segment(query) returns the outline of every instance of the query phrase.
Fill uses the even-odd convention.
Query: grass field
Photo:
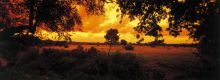
[[[145,46],[133,45],[134,50],[127,50],[121,45],[112,45],[110,56],[106,55],[109,49],[109,45],[80,45],[84,49],[79,51],[76,50],[79,45],[69,45],[65,48],[64,46],[47,46],[23,47],[16,45],[9,45],[10,49],[5,46],[1,47],[1,51],[5,52],[5,57],[3,56],[4,59],[17,63],[13,65],[8,65],[9,70],[13,71],[15,66],[15,71],[13,72],[18,72],[17,69],[24,68],[24,70],[31,70],[26,72],[32,72],[37,71],[41,75],[37,75],[42,77],[42,73],[47,72],[48,68],[53,69],[51,70],[58,68],[65,72],[65,71],[70,72],[62,68],[64,66],[73,66],[68,69],[72,69],[75,74],[75,70],[84,76],[86,76],[89,70],[86,69],[90,68],[99,72],[100,69],[104,71],[106,67],[101,67],[102,66],[110,66],[112,70],[121,71],[121,69],[126,72],[122,74],[124,74],[131,71],[125,69],[128,65],[133,66],[133,61],[137,61],[141,69],[133,68],[138,70],[134,71],[137,72],[139,70],[148,76],[147,80],[201,80],[204,75],[200,75],[201,71],[204,71],[203,65],[198,57],[194,54],[198,50],[194,47],[184,47],[162,46],[154,46],[156,47]],[[98,58],[92,55],[92,58],[85,58],[88,54],[91,47],[93,47],[98,50],[97,54],[103,54]],[[115,59],[111,59],[114,57],[115,53],[124,54]],[[136,57],[130,60],[127,54],[128,52]],[[30,64],[35,69],[29,68],[25,68],[24,64],[30,66]],[[99,68],[89,65],[91,64],[95,64],[100,66]],[[116,60],[116,64],[112,64],[110,60]],[[93,73],[89,76],[93,75],[96,79],[98,75],[95,75],[95,77]],[[55,74],[60,74],[60,72],[52,72]],[[101,77],[105,77],[99,75],[99,76],[100,79],[105,79]],[[54,62],[58,62],[54,65],[50,65]],[[113,74],[110,75],[106,73],[107,78]],[[40,55],[30,55],[36,53]],[[47,55],[52,53],[52,57]],[[0,74],[0,78],[5,76]],[[29,56],[31,58],[26,58],[25,56]],[[70,56],[64,56],[69,54],[70,52]],[[63,61],[64,59],[64,63],[58,63]],[[85,67],[77,67],[80,65]],[[3,72],[6,69],[2,68]],[[104,63],[100,65],[99,62]],[[9,74],[3,73],[7,76]],[[75,76],[80,74],[76,73]],[[42,72],[40,69],[44,69]],[[69,78],[66,75],[65,78]],[[17,56],[17,58],[12,56]],[[115,66],[118,68],[113,68]],[[82,70],[78,70],[78,68],[81,69]],[[30,74],[35,76],[35,74]],[[69,72],[68,74],[72,76]],[[52,60],[51,62],[50,57]],[[62,76],[64,75],[59,75]],[[51,77],[54,78],[56,77]],[[127,76],[128,79],[128,75]]]
[[[137,55],[141,60],[145,60],[141,63],[144,65],[144,69],[149,72],[152,72],[152,74],[158,74],[154,72],[156,71],[155,70],[161,73],[157,75],[160,76],[164,76],[164,79],[173,80],[186,80],[184,79],[191,80],[197,80],[194,74],[197,73],[198,70],[201,66],[198,57],[196,57],[194,53],[196,52],[196,48],[190,47],[181,47],[165,46],[167,47],[161,46],[152,47],[148,46],[142,46],[134,45],[134,50],[130,51],[126,50],[121,46],[119,45],[115,45],[117,46],[112,46],[111,51],[111,52],[130,53]],[[80,45],[85,49],[89,49],[90,47],[94,47],[103,52],[107,52],[109,48],[109,46],[107,45]],[[69,45],[69,47],[67,48],[62,47],[58,46],[46,46],[42,48],[48,48],[66,50],[71,50],[76,48],[78,46],[76,45]]]

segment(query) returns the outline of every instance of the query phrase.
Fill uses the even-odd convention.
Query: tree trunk
[[[32,24],[35,24],[33,23],[34,19],[34,1],[31,1],[29,5],[30,5],[29,8],[29,32],[33,34],[34,34],[36,30],[36,26]]]
[[[110,55],[110,52],[112,44],[112,39],[110,42],[109,52],[108,50],[108,55]]]

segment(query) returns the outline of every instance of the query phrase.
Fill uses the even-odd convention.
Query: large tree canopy
[[[182,30],[183,29],[185,29],[189,31],[189,36],[195,40],[200,42],[199,43],[198,49],[200,58],[206,63],[209,64],[206,66],[211,67],[209,71],[212,73],[216,72],[220,65],[219,58],[220,58],[218,48],[220,48],[219,45],[219,31],[220,7],[220,1],[218,0],[118,0],[115,2],[119,5],[122,15],[129,15],[132,21],[135,17],[136,18],[140,20],[139,24],[135,28],[136,31],[140,33],[144,33],[146,35],[152,36],[156,37],[155,40],[162,36],[161,31],[162,31],[161,26],[158,25],[158,22],[163,19],[168,18],[169,26],[167,29],[172,36],[178,36]],[[216,79],[218,73],[215,73],[214,75]],[[168,8],[171,11],[167,11]]]
[[[17,3],[10,0],[1,0],[0,3],[0,29],[8,28],[14,26],[24,25],[28,23],[27,19],[26,21],[27,17],[25,14],[26,12],[25,13],[24,8],[19,6],[19,4],[17,4]]]
[[[16,19],[21,19],[22,16],[25,20],[24,21],[26,21],[26,23],[22,23],[21,25],[28,24],[29,30],[31,33],[35,33],[37,27],[41,25],[46,25],[47,30],[58,31],[71,30],[72,27],[77,24],[80,25],[82,24],[81,19],[78,13],[78,6],[84,6],[88,14],[100,14],[104,12],[104,10],[103,8],[105,0],[7,0],[5,1],[0,1],[1,6],[0,7],[2,11],[1,12],[1,17],[0,21],[3,23],[7,24],[11,24],[13,22],[21,22]],[[21,16],[20,18],[15,19],[10,17],[14,15],[17,16]],[[18,13],[19,12],[21,14],[15,14],[11,15],[12,12]],[[2,23],[1,27],[8,27],[8,25],[3,25]],[[16,25],[9,25],[12,26],[18,26]]]
[[[84,6],[86,10],[89,14],[99,14],[103,12],[103,9],[104,3],[102,3],[102,0],[25,0],[25,5],[29,11],[29,26],[32,26],[33,29],[29,30],[33,33],[34,33],[36,29],[35,25],[36,26],[43,23],[47,25],[47,27],[53,31],[57,31],[62,30],[60,31],[67,30],[71,30],[72,27],[76,24],[80,25],[82,23],[81,20],[81,19],[77,11],[77,6]],[[36,22],[33,24],[34,20]]]
[[[132,20],[136,18],[140,20],[139,24],[135,28],[135,30],[146,35],[153,36],[157,38],[162,36],[161,32],[162,30],[161,26],[157,24],[163,19],[168,18],[169,22],[169,28],[167,28],[171,35],[176,36],[178,36],[182,30],[182,29],[186,29],[190,32],[188,36],[195,38],[195,39],[199,39],[199,35],[197,34],[196,33],[201,25],[202,24],[211,16],[218,16],[219,14],[219,1],[215,0],[118,0],[115,2],[119,5],[122,15],[129,15],[130,19]],[[199,34],[202,35],[204,34]]]

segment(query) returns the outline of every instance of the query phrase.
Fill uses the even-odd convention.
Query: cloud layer
[[[73,35],[71,37],[73,41],[82,42],[103,42],[105,41],[104,36],[106,31],[111,28],[115,28],[119,30],[120,39],[124,39],[128,41],[129,42],[136,42],[139,40],[135,38],[135,36],[136,32],[132,29],[138,24],[139,21],[137,20],[129,21],[131,20],[127,17],[125,17],[122,19],[122,23],[119,23],[121,19],[122,18],[118,17],[120,14],[120,12],[117,12],[118,6],[115,4],[105,4],[105,13],[102,14],[104,15],[88,15],[83,7],[78,7],[79,11],[78,11],[82,19],[83,25],[79,26],[80,25],[75,26],[75,31],[73,32],[69,32]],[[191,38],[190,40],[187,35],[187,31],[185,30],[184,29],[180,36],[175,38],[171,36],[169,36],[169,33],[164,30],[168,27],[168,21],[167,19],[160,21],[159,25],[162,26],[162,27],[164,31],[161,33],[164,35],[165,43],[171,43],[169,44],[175,43],[173,44],[182,43],[191,43],[193,42]],[[48,34],[50,34],[50,36],[46,36],[43,38],[46,39],[55,39],[51,36],[56,36],[55,32],[54,34],[44,32],[45,35]],[[145,42],[149,42],[153,40],[155,38],[147,36],[146,35],[144,43]],[[82,31],[77,31],[79,27],[80,29],[81,27]]]

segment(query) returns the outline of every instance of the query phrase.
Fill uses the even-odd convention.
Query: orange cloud
[[[68,33],[72,34],[71,38],[73,41],[82,42],[103,42],[105,41],[104,36],[106,31],[111,28],[115,28],[119,30],[120,35],[120,39],[124,39],[128,41],[129,42],[136,42],[139,40],[135,38],[135,36],[136,32],[133,29],[133,27],[137,26],[139,20],[135,20],[131,21],[130,20],[128,17],[124,17],[122,21],[124,22],[120,23],[119,23],[121,19],[120,17],[116,17],[121,13],[116,11],[118,9],[118,5],[110,3],[109,4],[105,4],[104,9],[105,7],[105,13],[102,15],[88,15],[83,7],[78,6],[79,13],[82,19],[83,25],[79,26],[80,25],[75,26],[75,30],[76,29],[74,32],[70,32]],[[162,27],[164,31],[161,33],[164,35],[165,43],[169,43],[170,44],[175,43],[173,44],[182,43],[192,43],[193,41],[193,40],[188,38],[187,33],[189,33],[185,30],[184,29],[180,36],[175,38],[171,36],[169,36],[169,31],[168,33],[165,29],[168,27],[168,19],[167,19],[160,21],[159,25],[162,26]],[[58,34],[54,34],[43,32],[46,35],[52,35],[43,37],[43,39],[48,39],[57,40],[50,36],[55,36]],[[154,38],[149,36],[146,36],[145,38],[145,42],[148,42],[153,41]],[[77,32],[77,28],[82,28],[82,32],[78,31]]]

